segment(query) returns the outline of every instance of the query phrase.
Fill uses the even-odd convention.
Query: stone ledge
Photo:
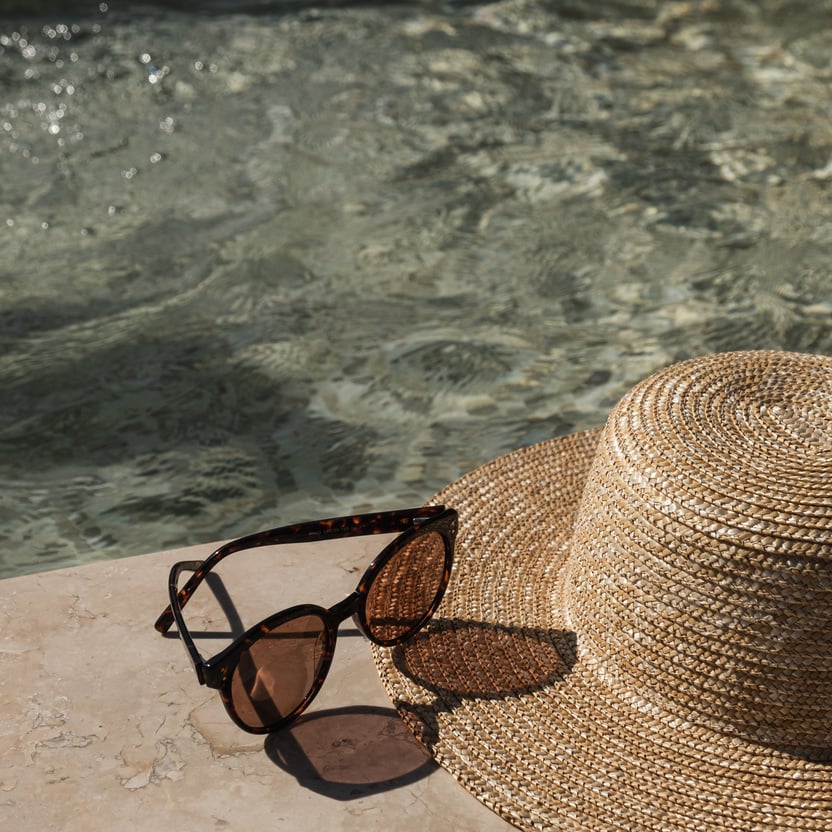
[[[368,644],[347,622],[343,625],[328,681],[306,715],[294,727],[265,738],[240,732],[228,719],[216,692],[200,686],[178,638],[162,638],[151,625],[166,603],[167,570],[175,560],[203,558],[212,548],[204,545],[0,581],[0,826],[5,830],[114,830],[205,829],[252,830],[277,828],[344,830],[504,830],[510,827],[469,795],[416,744],[397,717],[377,677]],[[354,588],[363,569],[378,549],[378,537],[342,543],[266,548],[222,577],[241,617],[303,601],[330,605]],[[197,613],[210,621],[229,614],[207,595]],[[200,643],[206,656],[218,652],[226,642]]]

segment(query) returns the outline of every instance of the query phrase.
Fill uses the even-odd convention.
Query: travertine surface
[[[238,730],[227,717],[216,692],[200,686],[179,640],[160,636],[151,625],[165,604],[167,571],[175,560],[202,557],[211,547],[196,547],[0,581],[0,827],[6,832],[21,830],[216,830],[309,829],[344,830],[406,829],[503,830],[508,826],[471,797],[415,743],[397,717],[377,677],[368,645],[348,621],[342,628],[328,681],[308,713],[295,727],[264,739]],[[212,655],[225,645],[229,631],[264,614],[301,601],[332,605],[352,589],[378,546],[378,537],[359,541],[350,548],[313,545],[265,549],[228,560],[220,582],[197,593],[188,609],[190,626],[215,633],[199,642],[204,654]]]

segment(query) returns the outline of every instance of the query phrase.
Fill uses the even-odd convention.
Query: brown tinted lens
[[[326,656],[326,625],[318,615],[306,614],[282,623],[259,637],[241,656],[231,680],[231,700],[240,721],[253,728],[268,728],[276,725],[298,708],[313,688]]]
[[[434,530],[418,536],[395,554],[375,576],[369,588],[365,604],[365,620],[369,632],[377,641],[389,643],[403,638],[413,633],[420,625],[431,610],[443,584],[445,568],[445,545],[442,536]]]

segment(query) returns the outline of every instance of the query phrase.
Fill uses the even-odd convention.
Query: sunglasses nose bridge
[[[336,627],[351,616],[358,617],[363,595],[356,589],[346,598],[329,609],[328,611]]]

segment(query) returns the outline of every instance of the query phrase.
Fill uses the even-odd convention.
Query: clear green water
[[[675,359],[720,349],[777,347],[832,353],[832,64],[832,4],[783,2],[547,2],[366,4],[224,3],[134,5],[0,3],[0,340],[0,576],[228,537],[300,519],[421,502],[460,473],[515,447],[601,423],[612,403],[634,382]]]

